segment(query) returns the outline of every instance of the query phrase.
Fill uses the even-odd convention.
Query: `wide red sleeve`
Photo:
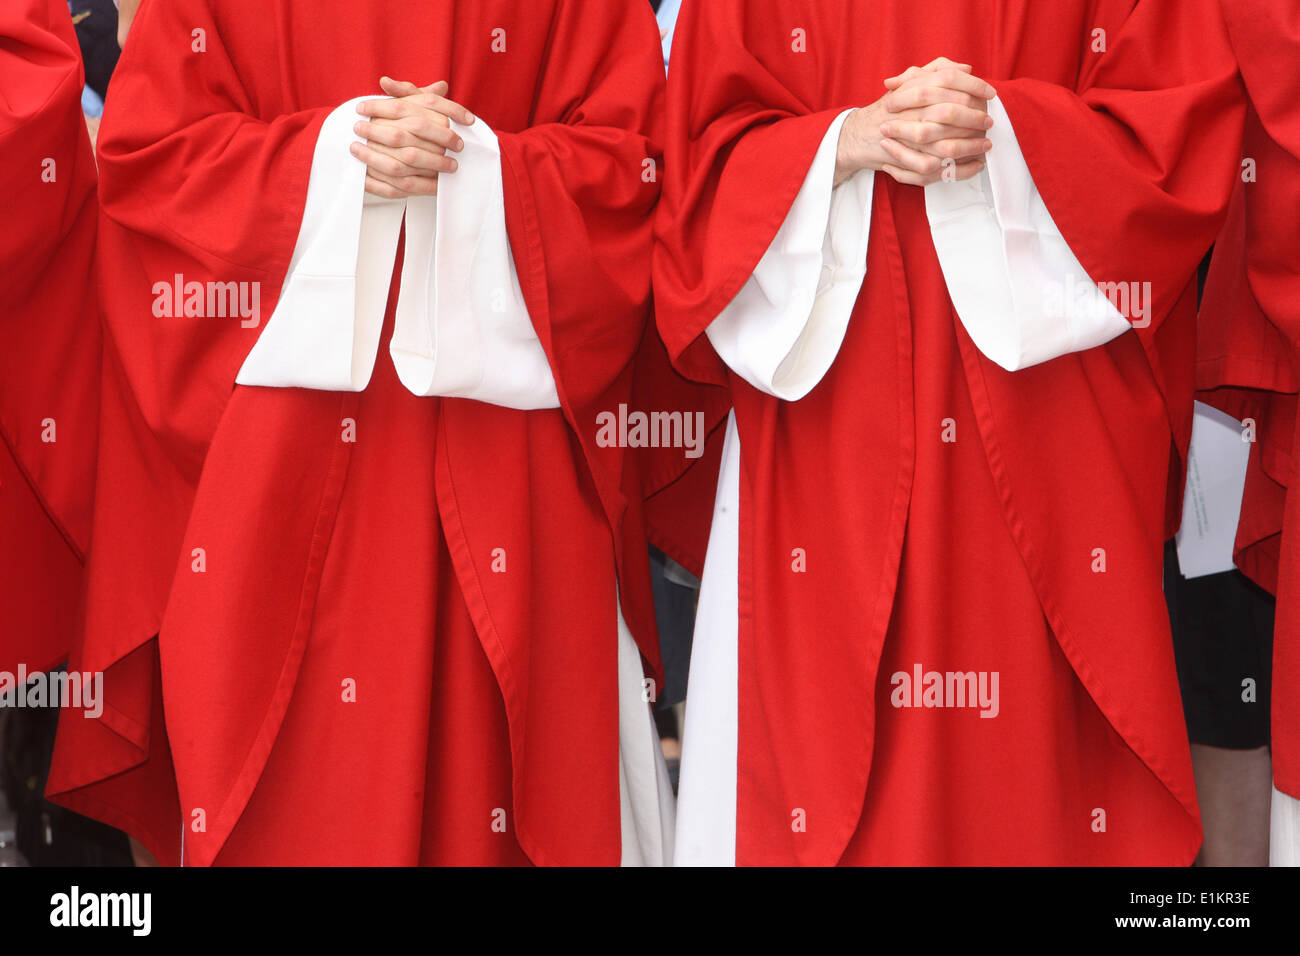
[[[143,4],[111,86],[99,140],[103,216],[101,261],[107,324],[136,402],[187,481],[196,481],[205,449],[234,386],[236,374],[273,309],[298,237],[316,141],[329,107],[284,112],[250,81],[270,68],[269,64],[237,63],[223,44],[223,37],[237,36],[251,28],[208,0],[171,0]],[[239,283],[258,290],[261,318],[255,326],[241,319],[174,315],[160,301],[161,283],[174,288],[178,276],[183,283]]]
[[[641,490],[623,449],[597,443],[597,414],[616,409],[630,395],[632,368],[649,316],[652,215],[659,193],[664,81],[652,11],[640,2],[585,3],[568,0],[558,5],[551,26],[551,40],[538,82],[531,126],[519,132],[499,132],[507,226],[521,286],[533,325],[550,361],[562,407],[580,443],[612,529],[639,527],[639,513],[626,523],[623,515],[629,504],[639,511]],[[618,545],[624,610],[629,621],[653,622],[648,589],[633,585],[626,575],[648,576],[643,536],[626,533]],[[647,638],[648,624],[632,624],[646,658],[657,663],[657,650]]]
[[[990,77],[1008,114],[1035,185],[1067,243],[1094,283],[1122,283],[1143,297],[1143,310],[1129,313],[1168,399],[1171,383],[1163,381],[1157,341],[1162,321],[1181,302],[1222,222],[1236,169],[1234,144],[1239,143],[1246,103],[1218,0],[1096,0],[1092,30],[1075,87],[1028,78]],[[1189,420],[1174,429],[1183,446],[1189,433]]]
[[[1271,138],[1253,107],[1248,115],[1243,146],[1243,177],[1236,186],[1226,223],[1217,240],[1197,320],[1197,398],[1254,427],[1234,554],[1237,566],[1260,586],[1277,594],[1287,493],[1293,470],[1292,446],[1300,381],[1293,342],[1300,325],[1300,231],[1292,212],[1300,206],[1300,160]]]
[[[1250,102],[1242,150],[1242,166],[1225,226],[1218,237],[1198,320],[1197,383],[1201,399],[1241,419],[1251,418],[1256,427],[1237,538],[1237,565],[1264,587],[1276,591],[1287,485],[1291,484],[1293,431],[1300,380],[1293,343],[1300,334],[1300,203],[1300,104],[1292,93],[1300,79],[1300,5],[1274,3],[1269,0],[1233,0],[1222,7]]]
[[[1208,389],[1228,385],[1294,393],[1297,388],[1290,346],[1300,332],[1300,220],[1300,105],[1294,93],[1300,78],[1300,5],[1260,0],[1231,0],[1222,6],[1251,105],[1242,148],[1242,166],[1227,223],[1217,242],[1202,308],[1198,352],[1198,386]]]
[[[66,3],[61,0],[8,0],[0,10],[0,168],[5,186],[5,221],[0,233],[0,485],[0,602],[5,608],[5,624],[0,627],[0,670],[12,671],[19,661],[34,671],[59,661],[69,649],[81,587],[81,560],[88,542],[96,450],[100,339],[92,273],[95,238],[95,166],[79,103],[83,81],[80,54]]]
[[[721,385],[726,381],[725,368],[702,333],[744,286],[785,220],[831,123],[845,109],[864,104],[846,103],[830,109],[817,109],[825,84],[812,57],[788,56],[780,43],[790,41],[739,0],[685,4],[675,33],[669,82],[670,125],[666,153],[670,157],[658,217],[654,274],[658,328],[675,364],[686,376]]]
[[[72,650],[70,667],[105,674],[105,711],[99,720],[62,719],[48,791],[82,812],[104,814],[102,791],[72,792],[111,777],[136,819],[113,816],[114,824],[141,835],[156,852],[169,845],[175,807],[145,806],[157,795],[175,794],[174,785],[142,786],[156,774],[169,780],[170,765],[158,707],[158,648],[150,641],[161,630],[205,458],[236,387],[236,374],[270,316],[291,260],[305,203],[317,132],[331,107],[295,112],[281,108],[292,93],[277,82],[258,88],[274,61],[249,55],[246,38],[266,35],[251,15],[208,0],[144,0],[109,90],[99,136],[100,206],[97,264],[104,339],[93,541],[82,642]],[[178,282],[258,290],[261,320],[176,313],[174,290]],[[244,60],[236,63],[232,50],[238,45]]]

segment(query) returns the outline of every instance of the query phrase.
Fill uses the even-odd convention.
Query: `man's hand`
[[[915,67],[884,82],[888,92],[877,102],[850,115],[841,132],[835,182],[839,184],[861,169],[884,171],[900,183],[924,186],[945,178],[945,170],[952,168],[947,178],[957,180],[970,179],[985,167],[984,155],[992,146],[985,133],[993,124],[987,112],[987,101],[997,94],[989,84],[970,74],[970,66],[940,58],[924,67]]]
[[[881,102],[890,115],[880,128],[883,136],[882,148],[891,156],[904,179],[887,169],[897,179],[924,186],[943,177],[945,162],[956,165],[950,178],[958,180],[969,178],[984,168],[983,156],[993,145],[985,136],[994,123],[987,111],[988,101],[996,95],[996,90],[988,83],[972,74],[970,65],[957,63],[941,57],[922,67],[912,67],[900,75],[886,79],[885,86],[889,91]]]
[[[424,88],[385,77],[380,80],[382,90],[392,99],[367,101],[358,105],[357,112],[369,119],[359,121],[353,129],[368,142],[352,144],[351,153],[367,165],[366,192],[385,198],[407,198],[413,196],[437,194],[439,174],[456,172],[457,160],[447,153],[463,151],[464,142],[450,127],[451,120],[467,127],[475,121],[471,112],[448,98],[449,84],[443,80]]]

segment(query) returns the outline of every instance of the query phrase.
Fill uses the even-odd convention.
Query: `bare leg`
[[[1196,862],[1200,866],[1267,866],[1269,859],[1269,830],[1271,787],[1271,759],[1268,747],[1245,750],[1233,750],[1192,743],[1191,750],[1198,798],[1202,815],[1205,838]]]
[[[153,854],[133,837],[129,837],[130,846],[134,865],[137,867],[156,867],[159,865]]]

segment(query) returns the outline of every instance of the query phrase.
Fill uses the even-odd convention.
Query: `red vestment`
[[[200,0],[145,3],[114,79],[101,140],[105,309],[109,335],[88,628],[78,667],[106,670],[106,711],[100,722],[64,715],[49,790],[67,805],[129,830],[165,862],[190,863],[619,862],[616,597],[651,669],[657,667],[638,478],[619,448],[596,443],[596,415],[629,399],[632,361],[648,316],[650,224],[658,183],[643,173],[653,159],[663,88],[652,16],[642,3],[484,2],[263,4],[240,13]],[[236,374],[260,332],[233,318],[154,317],[155,282],[260,282],[263,313],[270,315],[296,244],[319,128],[335,106],[377,90],[380,75],[450,82],[452,93],[498,134],[509,239],[527,307],[553,372],[562,408],[527,412],[467,400],[419,398],[400,388],[388,357],[381,354],[368,390],[357,393],[235,386]]]
[[[0,631],[0,671],[13,673],[20,663],[30,672],[44,670],[65,658],[75,636],[84,581],[82,562],[89,536],[96,449],[100,340],[92,269],[96,229],[95,166],[81,108],[83,74],[80,53],[66,3],[61,0],[12,0],[0,13],[0,160],[5,182],[5,228],[0,231],[0,508],[0,604],[6,609]]]
[[[1190,434],[1196,267],[1219,227],[1230,188],[1242,113],[1240,84],[1216,3],[1205,0],[976,0],[968,3],[769,2],[759,11],[739,0],[687,4],[675,34],[655,282],[659,329],[683,373],[731,388],[741,443],[737,863],[1190,863],[1200,843],[1199,819],[1161,585],[1161,553],[1178,506],[1166,489],[1178,481]],[[725,370],[703,333],[750,277],[787,215],[834,117],[883,95],[883,79],[940,56],[966,63],[997,88],[1043,202],[1093,282],[1150,282],[1151,323],[1104,345],[1011,373],[981,355],[957,319],[933,245],[923,191],[877,174],[864,282],[835,363],[808,396],[781,402]],[[993,720],[969,710],[891,707],[891,674],[924,671],[1000,673],[1001,711]]]
[[[1300,387],[1296,350],[1300,342],[1300,110],[1293,94],[1300,79],[1300,6],[1259,0],[1224,2],[1224,14],[1250,100],[1242,153],[1244,166],[1230,206],[1229,217],[1217,241],[1200,313],[1197,384],[1202,399],[1241,419],[1252,419],[1254,430],[1235,551],[1236,564],[1252,579],[1276,595],[1271,726],[1274,781],[1278,789],[1300,799],[1300,606],[1300,557],[1291,530],[1299,519],[1300,500],[1287,492],[1294,485],[1297,397]]]

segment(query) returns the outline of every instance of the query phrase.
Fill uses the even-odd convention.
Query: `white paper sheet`
[[[1243,439],[1243,425],[1225,413],[1203,403],[1196,402],[1181,529],[1177,536],[1177,549],[1181,573],[1187,579],[1233,570],[1233,553],[1251,444]]]

